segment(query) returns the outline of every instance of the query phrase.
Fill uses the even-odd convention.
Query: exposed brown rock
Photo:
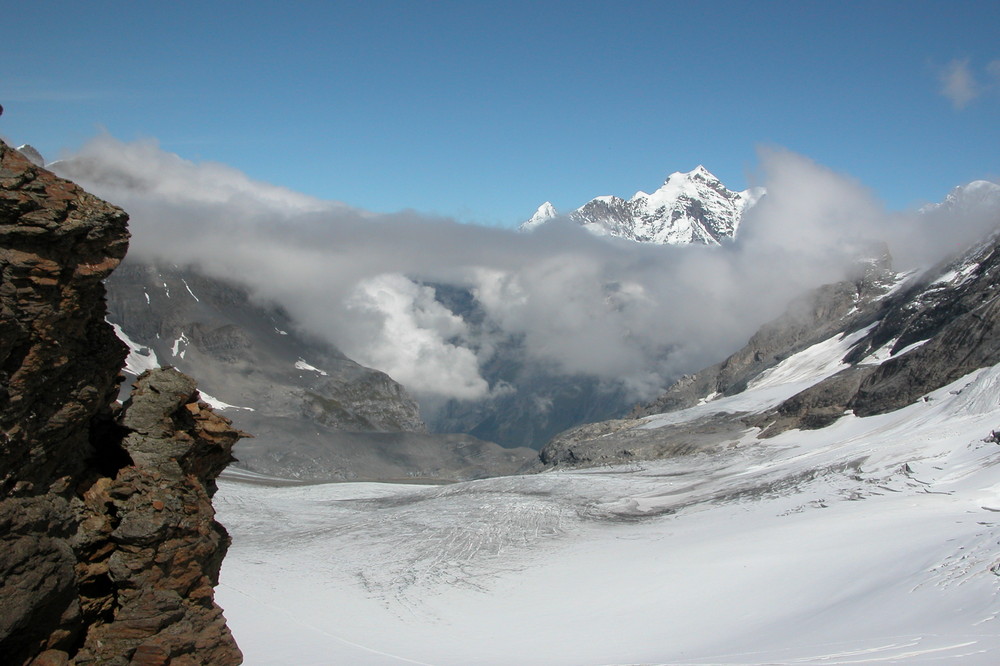
[[[211,501],[217,476],[232,459],[231,450],[241,434],[199,399],[194,380],[170,368],[145,373],[136,380],[131,397],[116,420],[125,434],[121,445],[134,463],[121,468],[113,479],[101,478],[83,494],[84,511],[97,538],[78,545],[84,560],[77,568],[81,589],[97,591],[93,597],[82,595],[82,605],[96,617],[73,663],[128,664],[239,664],[240,654],[212,597],[229,538],[223,527],[215,521]],[[106,593],[109,582],[113,588],[113,596]]]
[[[125,350],[106,321],[103,280],[121,261],[128,243],[125,213],[46,171],[0,141],[0,662],[7,664],[238,664],[242,657],[212,596],[229,537],[215,520],[210,500],[216,477],[231,459],[231,447],[241,435],[199,399],[193,380],[171,369],[144,374],[125,407],[114,407]]]
[[[79,473],[89,452],[89,419],[112,403],[117,390],[117,379],[126,351],[104,320],[104,289],[101,282],[122,259],[128,244],[127,214],[29,162],[22,154],[0,142],[0,441],[0,492],[10,494],[16,485],[42,492],[59,476]]]

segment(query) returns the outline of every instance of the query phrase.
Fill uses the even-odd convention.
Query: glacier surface
[[[226,475],[215,500],[219,518],[234,537],[216,594],[249,664],[746,664],[997,663],[1000,658],[1000,447],[991,436],[1000,423],[1000,366],[977,371],[897,412],[862,419],[849,415],[821,431],[791,431],[760,441],[752,428],[718,452],[613,467],[560,471],[439,486],[359,483],[295,485],[268,478]],[[848,340],[831,340],[792,358],[743,394],[648,420],[645,427],[703,417],[708,411],[772,405],[791,389],[830,373]]]

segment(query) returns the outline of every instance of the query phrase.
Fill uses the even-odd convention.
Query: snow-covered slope
[[[521,225],[521,229],[526,231],[533,229],[558,216],[558,213],[551,202],[547,201],[540,205],[532,217]]]
[[[902,410],[869,418],[846,417],[825,430],[789,432],[761,441],[750,428],[718,451],[650,463],[485,480],[440,487],[347,484],[281,487],[225,479],[216,498],[219,517],[235,537],[216,593],[249,664],[721,664],[996,663],[1000,656],[1000,578],[1000,447],[990,436],[1000,419],[1000,366],[970,374]],[[643,422],[649,429],[700,419],[707,411],[761,409],[834,369],[845,345],[833,340],[795,355],[748,392]]]
[[[969,211],[978,209],[990,211],[995,211],[1000,208],[1000,184],[982,180],[978,180],[953,188],[944,201],[924,206],[920,211],[926,214],[939,211],[950,212],[960,211],[968,213]]]
[[[651,194],[640,191],[627,201],[615,196],[600,196],[568,214],[568,218],[598,235],[610,235],[647,243],[684,245],[689,244],[716,245],[735,236],[744,212],[762,196],[763,191],[758,189],[735,192],[729,190],[714,176],[700,165],[689,173],[675,172],[669,176],[662,186]],[[546,201],[520,228],[524,231],[532,230],[559,216],[552,204]]]
[[[756,343],[690,385],[704,391],[684,409],[585,426],[546,473],[430,487],[348,484],[293,487],[234,479],[222,481],[216,507],[235,538],[217,595],[250,664],[750,664],[992,664],[1000,662],[1000,348],[1000,303],[993,293],[1000,277],[1000,247],[996,235],[919,277],[894,275],[879,267],[849,282],[819,290],[778,321],[755,336]]]

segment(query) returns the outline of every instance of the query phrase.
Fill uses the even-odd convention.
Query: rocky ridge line
[[[715,246],[734,238],[744,214],[765,193],[761,187],[740,192],[729,191],[709,170],[700,165],[688,173],[676,172],[670,175],[659,189],[650,194],[639,191],[629,201],[616,196],[599,196],[567,214],[565,218],[600,236],[610,235],[643,243],[681,245],[697,244]],[[531,231],[561,216],[550,202],[544,202],[531,218],[520,226],[520,231]]]
[[[0,521],[0,654],[5,664],[238,664],[243,659],[212,596],[229,537],[215,521],[210,501],[215,478],[231,458],[231,448],[241,434],[199,401],[193,380],[169,369],[143,375],[126,407],[114,404],[126,350],[107,323],[103,281],[122,260],[128,245],[127,214],[29,161],[25,156],[0,141]]]

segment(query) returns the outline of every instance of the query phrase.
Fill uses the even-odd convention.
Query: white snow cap
[[[701,177],[705,179],[718,180],[716,176],[707,170],[704,166],[699,164],[696,168],[686,174],[679,174],[679,172],[671,175],[685,175],[691,178]]]
[[[556,209],[548,200],[539,207],[529,220],[521,225],[521,230],[529,230],[537,227],[558,216]]]
[[[568,218],[576,222],[595,235],[620,237],[643,243],[681,245],[697,244],[718,245],[721,240],[735,236],[744,212],[755,203],[762,193],[757,191],[734,192],[727,189],[715,175],[699,164],[692,171],[671,173],[657,190],[650,194],[640,189],[627,201],[616,196],[600,196],[568,214]],[[523,231],[533,229],[556,217],[554,208],[548,203],[541,205],[532,218],[519,227]]]

